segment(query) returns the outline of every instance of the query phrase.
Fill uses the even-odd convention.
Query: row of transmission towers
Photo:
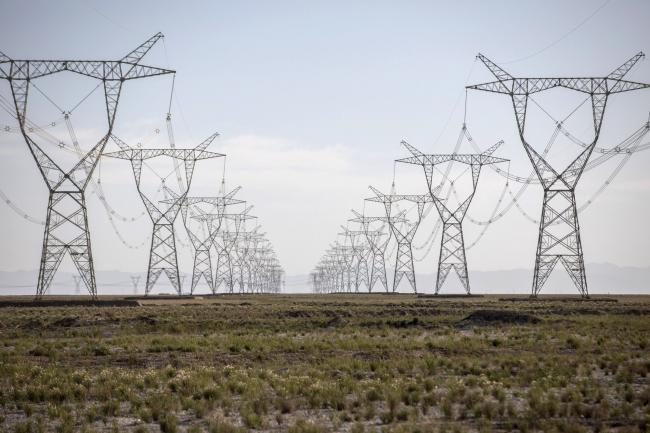
[[[604,77],[546,78],[516,78],[479,53],[477,57],[497,80],[466,87],[470,89],[510,95],[520,139],[534,170],[533,176],[512,176],[508,160],[493,155],[503,140],[478,153],[466,154],[458,153],[459,144],[465,139],[478,149],[468,130],[464,119],[456,148],[449,154],[425,154],[405,141],[401,143],[410,155],[395,162],[423,167],[426,184],[426,194],[396,194],[394,179],[391,193],[385,194],[372,187],[373,196],[365,200],[383,205],[384,211],[370,214],[356,212],[310,274],[310,283],[316,293],[372,291],[380,283],[383,290],[390,291],[385,266],[393,266],[392,291],[396,291],[405,276],[413,291],[417,292],[413,253],[413,241],[422,220],[434,206],[439,218],[430,239],[434,239],[438,228],[442,228],[434,293],[438,295],[451,270],[456,273],[467,294],[471,294],[463,223],[476,192],[482,168],[487,165],[506,178],[506,186],[489,221],[479,221],[470,217],[471,222],[486,226],[501,218],[514,206],[519,207],[518,199],[527,185],[537,183],[543,188],[543,200],[535,259],[531,295],[536,298],[557,263],[562,263],[581,296],[588,297],[588,292],[578,214],[582,208],[576,205],[575,189],[583,173],[617,154],[629,155],[647,147],[638,143],[650,130],[650,120],[619,144],[609,149],[597,148],[607,102],[611,95],[646,88],[650,85],[623,79],[644,54],[640,52]],[[587,97],[562,120],[556,119],[531,96],[553,88],[563,88],[582,93]],[[555,132],[543,152],[535,149],[525,133],[530,99],[555,123]],[[591,106],[594,136],[591,141],[584,142],[566,129],[566,121],[587,101]],[[556,169],[547,159],[548,152],[559,134],[580,146],[578,155],[563,169]],[[450,177],[452,164],[464,166],[471,176],[468,192],[464,196],[458,193],[458,177]],[[510,181],[524,184],[510,204],[498,210]],[[394,238],[394,262],[390,263],[386,250]],[[598,195],[621,169],[622,163],[598,190]],[[508,161],[508,171],[496,167]],[[594,152],[602,153],[598,158],[590,159]],[[399,207],[406,202],[411,208]],[[450,199],[453,192],[455,205]]]
[[[370,215],[365,214],[366,204],[362,213],[353,210],[354,218],[350,218],[337,239],[323,257],[310,276],[313,289],[318,293],[341,292],[359,292],[363,286],[370,293],[380,281],[383,290],[390,292],[386,274],[387,246],[394,240],[394,257],[393,268],[392,291],[396,291],[405,278],[413,292],[417,293],[416,275],[413,252],[413,241],[424,217],[435,207],[442,223],[442,234],[435,291],[437,295],[451,270],[455,271],[466,292],[470,294],[470,287],[462,223],[477,188],[481,169],[484,165],[501,163],[508,161],[491,155],[502,144],[502,140],[480,154],[425,154],[403,140],[402,145],[411,155],[395,162],[422,166],[428,191],[423,194],[397,194],[394,182],[390,193],[384,193],[371,186],[374,195],[364,200],[382,205],[383,211]],[[449,171],[453,162],[468,167],[460,176],[470,171],[471,181],[468,194],[454,206],[450,205],[449,197],[442,194],[447,183],[453,186],[459,179],[450,180]],[[441,164],[448,167],[444,171],[440,169]],[[356,225],[353,229],[348,228],[350,224]]]
[[[250,212],[252,206],[234,197],[240,187],[226,193],[224,178],[219,193],[212,196],[191,196],[190,189],[197,161],[226,157],[207,149],[219,134],[213,134],[192,149],[176,148],[171,121],[171,97],[166,119],[169,139],[169,147],[144,148],[140,145],[132,145],[117,136],[114,131],[118,106],[128,81],[164,75],[175,75],[176,71],[142,64],[142,59],[163,36],[159,32],[119,60],[16,60],[0,52],[0,77],[9,83],[13,104],[0,97],[0,106],[17,121],[20,131],[47,187],[49,196],[36,294],[38,299],[47,292],[66,252],[70,256],[79,274],[74,280],[78,293],[82,282],[93,299],[98,295],[86,201],[86,188],[91,182],[105,207],[109,209],[98,180],[93,184],[92,177],[102,157],[122,159],[130,162],[137,191],[152,222],[152,233],[146,277],[145,296],[151,293],[162,274],[166,275],[179,296],[184,294],[178,263],[176,221],[179,213],[193,252],[193,270],[189,294],[194,293],[202,277],[211,293],[216,294],[219,289],[227,293],[262,292],[280,292],[284,279],[284,272],[271,244]],[[71,109],[63,109],[35,83],[41,79],[65,72],[77,74],[99,81],[96,88],[103,87],[107,126],[100,139],[87,151],[82,150],[72,125],[71,114],[91,96],[95,89]],[[64,118],[69,140],[56,137],[47,128],[34,122],[28,114],[28,102],[34,89],[59,110]],[[165,182],[167,176],[158,175],[151,162],[162,159],[172,160],[179,187],[174,188]],[[68,168],[56,160],[46,146],[53,143],[73,154],[75,162]],[[142,179],[143,169],[149,169],[160,181],[155,193],[148,191]],[[110,140],[117,145],[118,150],[111,152],[104,151]]]

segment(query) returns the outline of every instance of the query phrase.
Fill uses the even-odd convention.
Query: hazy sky
[[[355,208],[361,208],[370,184],[387,191],[391,184],[394,159],[408,155],[398,145],[403,138],[426,152],[451,152],[463,120],[464,86],[493,79],[475,57],[480,51],[516,76],[604,76],[640,50],[648,50],[650,1],[612,0],[569,36],[551,45],[594,12],[602,1],[392,1],[276,1],[152,2],[75,0],[38,2],[3,0],[0,17],[0,50],[16,59],[41,58],[118,59],[157,31],[165,33],[165,42],[154,48],[143,63],[178,70],[172,111],[178,146],[193,147],[216,130],[222,133],[210,150],[227,153],[227,186],[243,185],[240,197],[249,201],[289,275],[309,272]],[[650,151],[634,155],[614,182],[580,217],[586,261],[645,267],[650,264],[649,234]],[[169,76],[127,83],[118,111],[115,133],[133,143],[167,147],[164,121],[171,84]],[[470,269],[488,270],[533,267],[537,226],[515,209],[492,225],[468,255]],[[151,223],[147,216],[132,223],[115,223],[128,242],[147,246],[128,250],[117,238],[97,197],[88,191],[88,204],[96,269],[141,272],[146,268]],[[511,159],[511,172],[527,176],[531,169],[518,137],[510,100],[504,95],[470,93],[467,108],[467,125],[482,149],[502,138],[506,142],[495,155]],[[0,189],[33,217],[44,219],[48,194],[20,135],[0,131]],[[0,270],[37,269],[42,240],[42,227],[22,219],[2,203],[0,207]],[[606,114],[600,146],[611,147],[642,125],[650,110],[650,90],[612,96]],[[135,189],[128,162],[102,161],[101,178],[110,204],[123,215],[138,216],[144,209]],[[475,219],[488,219],[505,181],[486,169],[469,213]],[[70,76],[45,81],[42,89],[69,108],[97,84]],[[216,194],[223,161],[199,162],[191,194]],[[559,118],[565,116],[583,100],[570,92],[557,90],[535,99]],[[577,191],[578,205],[587,200],[621,160],[617,158],[585,174]],[[93,126],[83,126],[88,112],[104,110],[99,91],[74,116],[80,139],[97,137],[105,126],[101,117]],[[396,185],[400,192],[425,193],[424,178],[416,166],[396,170]],[[539,110],[531,109],[531,143],[542,149],[554,127]],[[30,109],[42,124],[61,117],[43,97],[33,90]],[[566,126],[583,139],[589,138],[590,114],[587,103]],[[540,186],[531,186],[520,203],[535,219],[539,216],[542,192]],[[650,82],[650,64],[646,59],[629,74],[629,79]],[[556,154],[559,161],[579,152],[575,144],[558,140]],[[419,272],[434,272],[438,246],[416,266]],[[430,213],[414,244],[425,243],[437,215]],[[466,221],[466,240],[470,244],[483,228]],[[181,267],[191,272],[190,251],[181,247]],[[0,94],[10,98],[9,86],[0,82]],[[11,119],[2,111],[0,125],[11,125]],[[366,205],[367,214],[383,210]],[[473,152],[465,142],[460,151]],[[180,240],[187,240],[179,224]],[[415,252],[420,259],[427,248]]]

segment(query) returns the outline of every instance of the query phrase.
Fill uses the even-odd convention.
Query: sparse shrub
[[[261,416],[254,412],[249,406],[245,406],[240,410],[240,414],[243,422],[246,427],[253,429],[258,429],[262,427],[262,420]]]
[[[371,388],[366,392],[365,396],[367,401],[372,402],[378,401],[381,400],[382,396],[381,392],[376,388]]]
[[[441,403],[441,409],[444,416],[448,419],[452,419],[453,415],[453,404],[449,397],[447,396],[445,397],[444,397]]]
[[[202,432],[201,428],[197,425],[193,425],[189,427],[188,426],[187,433],[202,433]]]
[[[177,433],[177,420],[176,416],[172,413],[166,413],[158,420],[160,428],[162,433]]]
[[[278,398],[275,402],[275,406],[277,410],[279,410],[281,414],[287,414],[293,412],[294,409],[293,404],[289,399],[283,398]]]
[[[302,420],[298,420],[295,424],[288,428],[288,433],[325,433],[327,430],[323,427],[314,423],[308,421]]]
[[[245,433],[246,431],[245,429],[238,427],[223,419],[219,417],[220,418],[215,418],[208,421],[208,433]]]
[[[573,350],[577,350],[578,349],[580,345],[580,341],[574,336],[569,336],[566,340],[566,345],[569,349]]]

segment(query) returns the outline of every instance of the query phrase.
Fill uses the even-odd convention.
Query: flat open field
[[[341,432],[601,431],[650,432],[650,296],[597,298],[584,301],[574,298],[542,298],[536,301],[510,297],[438,298],[401,295],[262,295],[138,301],[114,306],[0,307],[0,432],[242,432],[246,431]]]

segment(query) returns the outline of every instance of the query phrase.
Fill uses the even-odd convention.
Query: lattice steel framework
[[[136,295],[137,295],[138,291],[138,286],[141,278],[140,275],[138,275],[132,276],[134,275],[130,276],[130,277],[133,288],[133,294]]]
[[[73,275],[73,279],[75,287],[75,293],[76,295],[80,295],[81,291],[81,284],[83,280],[80,276]]]
[[[391,238],[391,231],[383,232],[384,225],[388,224],[389,218],[385,216],[366,216],[354,210],[351,211],[356,216],[348,221],[359,223],[366,238],[369,247],[371,259],[370,260],[370,274],[368,286],[369,293],[378,281],[382,284],[386,292],[389,292],[386,272],[385,259],[385,252]],[[397,216],[390,219],[394,223],[403,223],[407,221]],[[371,230],[371,225],[379,222],[383,224],[375,230]]]
[[[178,266],[175,235],[173,225],[190,187],[196,161],[220,157],[225,155],[205,150],[219,134],[215,133],[193,149],[148,149],[132,148],[120,139],[112,135],[113,139],[121,150],[104,154],[108,157],[129,160],[132,166],[137,190],[153,223],[153,229],[145,289],[145,297],[149,294],[161,274],[164,271],[178,295],[182,295],[182,287]],[[162,156],[183,161],[186,181],[183,185],[184,189],[172,201],[162,200],[167,205],[163,211],[147,197],[141,187],[141,178],[143,161]]]
[[[263,291],[262,282],[263,265],[266,259],[273,255],[273,251],[268,240],[266,238],[264,233],[259,233],[252,238],[249,253],[249,264],[248,266],[250,274],[248,284],[248,291],[251,293],[260,293]]]
[[[418,195],[388,194],[384,194],[375,188],[369,187],[377,196],[366,199],[367,200],[384,204],[387,219],[391,230],[396,239],[397,243],[396,263],[394,272],[393,291],[396,291],[403,277],[406,277],[414,292],[417,293],[415,273],[412,248],[412,242],[422,219],[424,210],[425,204],[431,202],[431,198],[428,194]],[[417,210],[417,214],[416,221],[412,222],[407,221],[400,223],[393,220],[393,204],[402,201],[407,201],[415,203]]]
[[[208,285],[212,293],[216,294],[216,289],[210,251],[221,226],[226,207],[230,205],[242,204],[246,202],[233,197],[242,187],[237,187],[230,192],[221,196],[201,196],[185,197],[181,202],[181,214],[183,222],[194,251],[194,258],[190,294],[193,293],[202,276]],[[199,206],[203,204],[211,206],[210,212],[214,217],[199,219],[202,230],[193,229],[190,224],[194,217],[205,214]],[[179,195],[168,189],[173,199],[160,201],[170,205],[179,198]],[[179,185],[184,184],[179,181]]]
[[[436,281],[435,294],[438,294],[450,271],[454,269],[467,294],[471,294],[462,223],[476,191],[482,166],[504,162],[509,160],[490,156],[504,141],[500,141],[480,154],[424,154],[403,140],[401,144],[414,156],[395,160],[398,162],[419,165],[423,167],[428,189],[431,197],[443,223],[443,228]],[[440,184],[434,186],[434,170],[437,165],[454,161],[471,167],[472,185],[471,192],[454,210],[439,197],[438,192]]]
[[[233,250],[236,246],[237,238],[244,222],[249,219],[258,218],[248,214],[253,206],[249,206],[241,212],[237,213],[206,213],[191,217],[208,225],[208,231],[218,233],[213,238],[213,245],[217,252],[217,264],[215,272],[215,293],[222,284],[229,293],[234,293],[235,273],[233,255]],[[221,231],[216,225],[226,228]],[[226,221],[226,227],[222,224]]]
[[[532,297],[537,296],[558,261],[563,265],[582,296],[587,297],[588,291],[575,195],[575,189],[599,138],[606,106],[610,94],[626,92],[647,88],[650,84],[639,83],[622,79],[644,55],[641,51],[605,77],[548,78],[515,78],[480,53],[478,57],[496,78],[496,81],[469,86],[466,88],[510,95],[512,101],[520,138],[524,148],[544,189],[544,194],[538,239],[535,267],[532,289]],[[591,98],[594,133],[594,139],[563,171],[555,170],[529,143],[525,137],[525,130],[527,107],[529,95],[557,87],[561,87],[586,94]]]
[[[337,241],[330,249],[330,253],[337,263],[340,282],[339,291],[344,292],[352,292],[352,276],[354,256],[353,247],[341,244]]]
[[[242,230],[238,233],[236,246],[233,250],[235,258],[234,265],[235,273],[235,277],[239,285],[240,293],[253,290],[252,285],[252,259],[255,252],[254,247],[259,239],[263,238],[263,234],[258,232],[260,225],[251,230]]]
[[[370,279],[368,269],[368,258],[371,250],[364,230],[351,230],[345,226],[341,226],[343,232],[338,234],[345,237],[346,241],[349,240],[351,251],[351,265],[354,276],[353,281],[355,289],[355,292],[359,292],[359,288],[363,283],[369,290],[370,286]]]
[[[141,60],[163,35],[158,33],[119,60],[14,60],[0,52],[0,78],[9,81],[22,135],[37,165],[49,191],[49,197],[36,295],[39,299],[47,290],[66,252],[68,252],[91,296],[95,299],[97,292],[85,197],[85,189],[92,175],[113,128],[123,83],[129,80],[174,73],[174,71],[140,64]],[[68,171],[60,167],[35,140],[28,127],[27,110],[28,98],[31,80],[67,71],[103,81],[108,125],[107,133]]]

